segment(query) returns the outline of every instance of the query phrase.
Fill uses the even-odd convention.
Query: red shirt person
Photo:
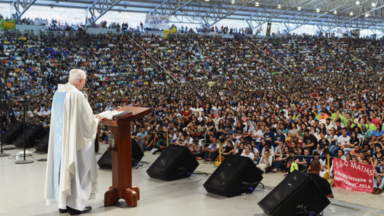
[[[183,106],[185,107],[182,113],[184,121],[184,123],[188,123],[191,122],[192,118],[192,112],[189,108],[188,110],[188,106]]]

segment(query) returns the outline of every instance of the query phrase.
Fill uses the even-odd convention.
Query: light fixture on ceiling
[[[256,2],[255,5],[257,8],[259,6],[259,2]]]
[[[334,10],[334,14],[336,15],[337,14],[337,10]]]
[[[236,2],[236,0],[232,0],[232,4],[235,4]]]
[[[281,9],[281,4],[278,4],[278,9]]]
[[[356,5],[360,5],[360,2],[358,1],[356,1]]]
[[[319,13],[320,11],[319,7],[318,9],[317,7],[316,12]]]
[[[367,12],[365,15],[366,18],[370,16],[369,15]]]
[[[204,0],[208,2],[210,0]]]
[[[298,11],[301,11],[301,7],[299,5],[298,7]]]
[[[376,3],[372,2],[372,7],[376,7]]]
[[[351,16],[353,16],[353,12],[351,10],[350,15]]]

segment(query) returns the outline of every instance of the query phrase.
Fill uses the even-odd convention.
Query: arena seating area
[[[243,29],[214,28],[210,29],[179,29],[177,33],[166,38],[150,34],[146,28],[121,28],[122,33],[95,34],[69,31],[48,31],[40,36],[31,31],[8,31],[1,35],[0,80],[1,96],[8,105],[1,110],[3,135],[15,123],[24,121],[23,103],[27,100],[25,118],[27,126],[42,125],[46,131],[50,131],[52,100],[58,84],[67,83],[70,70],[76,68],[84,70],[87,74],[87,81],[83,90],[95,114],[125,106],[150,107],[153,113],[132,123],[132,136],[145,154],[160,154],[171,145],[187,146],[197,160],[201,160],[204,166],[213,166],[220,156],[237,155],[248,157],[266,175],[290,175],[295,169],[309,174],[311,168],[309,164],[314,159],[318,159],[322,165],[320,175],[333,183],[334,175],[334,158],[374,166],[374,195],[381,195],[384,188],[383,132],[384,102],[382,74],[382,56],[384,40],[373,37],[360,38],[330,34],[320,34],[316,36],[289,34],[276,34],[266,38],[246,33]],[[99,145],[108,145],[111,131],[107,126],[98,126]],[[212,31],[215,35],[196,34]],[[114,27],[125,26],[113,22]],[[106,21],[98,27],[107,27]],[[33,21],[23,20],[24,25]]]

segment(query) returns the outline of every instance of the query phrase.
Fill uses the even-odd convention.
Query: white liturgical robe
[[[60,209],[64,209],[68,206],[74,209],[81,211],[85,209],[87,200],[94,199],[97,191],[97,173],[94,142],[98,123],[88,102],[82,93],[71,83],[63,85],[59,85],[52,102],[51,123],[47,164],[45,188],[45,197],[47,206],[58,202]]]

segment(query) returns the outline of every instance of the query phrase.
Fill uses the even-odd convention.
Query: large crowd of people
[[[85,23],[80,22],[73,24],[69,24],[66,20],[54,19],[50,20],[38,17],[33,18],[27,17],[23,17],[23,19],[17,21],[16,24],[23,25],[46,25],[50,30],[57,31],[76,31],[79,29],[83,30]],[[176,30],[180,33],[205,33],[228,34],[236,34],[238,33],[252,35],[254,31],[249,28],[238,28],[236,27],[234,28],[226,26],[213,26],[209,28],[197,27],[194,28],[186,26],[181,25],[179,29]],[[145,30],[164,30],[162,29],[144,28],[143,22],[136,26],[131,26],[126,22],[118,23],[120,22],[108,22],[105,20],[92,24],[90,23],[87,24],[89,27],[96,28],[121,29],[121,31],[132,30],[144,31]],[[0,19],[10,20],[11,18],[6,17],[4,18],[0,13]],[[176,27],[173,24],[170,28]],[[258,34],[259,32],[255,30],[255,33]]]
[[[23,119],[22,100],[27,96],[26,120],[28,124],[40,124],[49,129],[51,103],[57,84],[67,82],[69,69],[77,68],[86,71],[88,81],[83,91],[96,114],[123,106],[136,106],[151,107],[154,113],[132,123],[132,136],[144,151],[155,154],[164,150],[170,145],[180,145],[188,147],[195,157],[207,163],[215,161],[220,150],[223,156],[234,154],[248,157],[264,172],[284,172],[287,176],[294,168],[307,173],[312,159],[320,159],[323,172],[332,172],[332,164],[328,168],[326,155],[360,163],[370,164],[381,169],[375,170],[375,194],[381,194],[384,185],[381,171],[383,167],[383,133],[384,101],[382,75],[382,40],[363,38],[346,38],[300,35],[287,35],[265,39],[250,38],[236,34],[234,39],[193,34],[171,36],[166,39],[138,33],[117,35],[112,34],[69,37],[64,34],[58,37],[51,35],[37,37],[30,34],[22,37],[9,34],[2,38],[7,58],[1,60],[0,72],[1,84],[5,90],[4,95],[13,110],[16,121]],[[100,126],[100,142],[108,143],[109,128]]]

